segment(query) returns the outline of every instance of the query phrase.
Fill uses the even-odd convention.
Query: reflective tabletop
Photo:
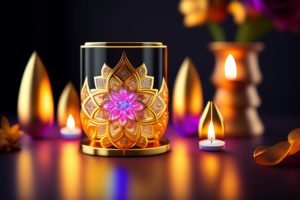
[[[180,137],[170,125],[165,136],[171,141],[171,151],[162,155],[143,157],[98,157],[82,154],[79,149],[79,140],[67,140],[56,137],[42,140],[34,140],[26,135],[22,138],[22,150],[17,152],[0,154],[0,199],[69,199],[73,200],[80,199],[196,199],[268,199],[276,198],[293,199],[300,197],[300,159],[298,155],[279,166],[273,167],[264,167],[256,165],[252,157],[254,149],[262,144],[270,145],[285,139],[288,132],[284,132],[300,123],[300,120],[288,120],[284,118],[267,120],[267,133],[262,137],[249,139],[226,139],[226,150],[222,152],[205,152],[198,150],[198,137]],[[58,131],[54,129],[54,136]]]

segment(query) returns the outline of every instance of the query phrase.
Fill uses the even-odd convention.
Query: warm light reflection
[[[80,187],[82,186],[80,178],[81,178],[81,163],[79,158],[80,158],[78,150],[78,143],[74,142],[70,143],[62,143],[62,150],[60,159],[59,172],[60,173],[59,177],[61,177],[60,186],[60,192],[62,196],[62,199],[81,199],[80,196]]]
[[[66,126],[68,127],[66,128],[75,128],[76,127],[74,119],[71,113],[68,117]]]
[[[241,181],[239,176],[238,171],[236,164],[238,164],[233,160],[228,158],[225,160],[224,167],[224,172],[221,180],[219,181],[221,182],[220,197],[221,198],[225,200],[229,200],[242,199],[241,196]]]
[[[233,54],[229,54],[226,59],[225,64],[225,77],[229,80],[235,80],[237,77],[237,68],[236,63],[233,56],[231,55]]]
[[[139,165],[130,167],[130,171],[133,176],[130,176],[130,180],[129,181],[130,187],[128,187],[129,191],[129,199],[144,199],[146,195],[148,200],[149,199],[156,199],[158,198],[158,194],[162,194],[166,192],[166,184],[164,181],[163,177],[167,176],[166,172],[170,171],[169,170],[166,166],[164,161],[163,163],[164,158],[162,159],[153,159],[149,162],[140,163]],[[149,173],[149,169],[151,169],[151,173]],[[147,189],[151,187],[151,190]]]
[[[215,133],[214,126],[212,121],[210,121],[208,129],[208,137],[206,137],[210,140],[215,140]]]
[[[82,171],[83,171],[83,175],[82,176],[84,185],[83,183],[81,186],[84,192],[83,193],[83,198],[81,199],[111,199],[113,191],[109,183],[112,178],[113,173],[112,172],[112,167],[109,162],[108,158],[95,159],[95,157],[89,156],[84,156],[82,162],[84,163]]]
[[[34,155],[36,159],[38,165],[37,165],[43,176],[43,178],[48,177],[50,176],[51,168],[53,163],[51,162],[53,150],[52,148],[56,148],[51,146],[54,145],[48,141],[44,140],[46,141],[39,141],[39,142],[36,146],[36,148],[39,150],[34,152],[35,153]],[[47,180],[44,181],[47,182]]]
[[[203,154],[199,159],[199,175],[201,180],[205,183],[203,187],[207,194],[207,198],[212,199],[220,199],[229,200],[242,199],[242,193],[241,178],[240,180],[237,164],[234,160],[229,157],[217,155],[209,154]]]
[[[206,183],[205,186],[207,190],[212,190],[216,191],[217,190],[216,185],[219,183],[220,175],[222,164],[220,157],[216,155],[210,154],[203,154],[203,155],[200,160],[199,158],[200,174],[200,179],[203,180],[204,183]]]
[[[76,127],[80,128],[81,127],[80,116],[80,106],[79,97],[76,90],[74,86],[71,82],[69,82],[64,89],[59,99],[59,101],[57,111],[57,117],[58,125],[61,127],[65,127],[69,116],[71,114],[76,125]]]
[[[35,187],[34,185],[34,181],[33,177],[34,177],[33,161],[32,156],[28,148],[24,148],[20,153],[20,154],[17,161],[17,171],[16,175],[17,183],[17,194],[19,198],[17,199],[35,199],[34,194]]]
[[[188,148],[189,148],[185,142],[180,140],[177,140],[173,141],[173,143],[174,148],[172,149],[172,153],[170,155],[170,183],[172,194],[172,199],[180,200],[185,199],[189,199],[190,195],[191,183],[191,165],[190,156],[188,152]]]

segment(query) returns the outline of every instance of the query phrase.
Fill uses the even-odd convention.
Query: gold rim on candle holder
[[[81,45],[81,48],[126,48],[124,49],[131,48],[166,48],[168,47],[161,42],[87,42],[83,45]]]
[[[170,144],[168,139],[162,138],[160,141],[160,146],[156,147],[142,148],[132,148],[124,150],[124,149],[111,148],[95,147],[89,145],[90,141],[86,139],[81,142],[81,152],[85,154],[97,156],[118,157],[127,157],[134,156],[132,157],[147,156],[163,154],[169,151],[170,149]]]

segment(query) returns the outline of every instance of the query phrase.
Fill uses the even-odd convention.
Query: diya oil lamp
[[[61,95],[59,100],[57,114],[58,124],[60,128],[60,132],[62,137],[66,139],[73,139],[80,138],[82,132],[81,128],[80,117],[80,108],[79,97],[77,93],[75,88],[71,82],[69,82],[64,89]]]
[[[198,130],[200,140],[199,143],[199,147],[201,150],[208,151],[217,151],[224,150],[225,146],[225,142],[223,141],[224,137],[224,125],[223,118],[220,112],[217,107],[213,102],[209,101],[206,106],[203,112],[201,119],[199,123],[199,130]]]
[[[257,53],[262,49],[262,45],[255,43],[252,44],[244,43],[237,44],[233,43],[221,43],[213,43],[210,47],[216,56],[216,66],[212,78],[213,83],[217,88],[214,101],[220,110],[226,122],[225,133],[226,131],[226,136],[233,137],[242,137],[259,135],[263,133],[264,127],[257,112],[257,108],[261,103],[256,87],[256,85],[260,83],[262,78],[259,69],[257,58]]]
[[[45,137],[48,133],[53,124],[54,118],[54,107],[52,91],[50,81],[45,67],[37,53],[38,52],[33,52],[28,62],[23,75],[21,82],[18,99],[18,117],[21,127],[24,131],[30,135],[35,138],[40,138]]]
[[[173,123],[178,133],[185,136],[196,135],[197,133],[199,120],[201,115],[201,113],[203,106],[203,98],[201,82],[200,78],[196,69],[190,58],[186,58],[182,64],[176,77],[173,92],[172,111],[172,115]]]
[[[81,144],[81,149],[83,153],[101,156],[138,156],[159,154],[167,152],[170,147],[169,142],[162,137],[167,127],[168,119],[168,98],[167,75],[167,46],[159,42],[88,42],[81,46],[81,111],[80,115],[83,129],[87,137]]]

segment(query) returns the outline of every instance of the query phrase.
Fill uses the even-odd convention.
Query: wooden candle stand
[[[260,98],[255,87],[261,82],[262,78],[259,68],[257,56],[258,52],[262,50],[263,48],[262,44],[258,43],[224,43],[218,42],[210,44],[210,48],[214,53],[216,57],[216,63],[214,72],[212,78],[212,82],[217,88],[214,101],[220,110],[223,116],[225,124],[225,135],[229,137],[244,137],[261,135],[264,130],[263,124],[258,114],[257,109],[261,103]],[[236,78],[232,79],[228,79],[225,75],[225,60],[230,53],[235,58],[236,66]]]

